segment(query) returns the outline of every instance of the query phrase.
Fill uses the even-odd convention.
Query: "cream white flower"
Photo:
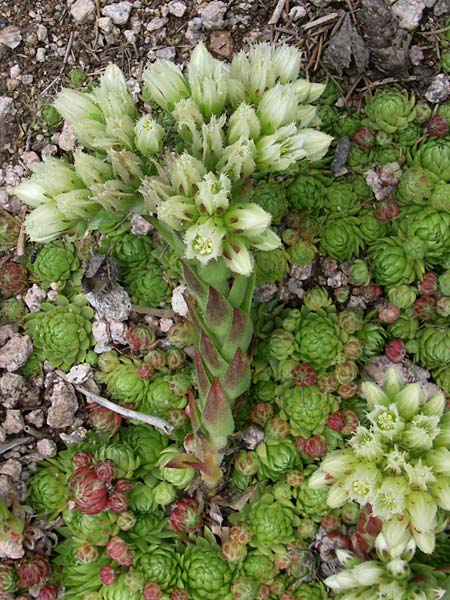
[[[252,175],[256,167],[255,159],[256,153],[256,148],[253,140],[243,137],[241,137],[234,143],[225,147],[222,154],[222,157],[218,163],[217,168],[228,175],[234,181],[238,181]]]
[[[113,169],[109,162],[78,150],[74,152],[74,162],[75,170],[82,180],[84,184],[88,187],[93,183],[100,183],[113,178]]]
[[[44,187],[39,184],[31,178],[22,182],[14,188],[14,194],[23,202],[29,206],[35,208],[50,201],[51,199]]]
[[[179,231],[185,228],[187,224],[193,223],[198,216],[198,212],[193,200],[182,196],[172,196],[158,205],[157,210],[157,217],[175,230]]]
[[[318,130],[306,128],[307,129],[301,129],[295,137],[295,143],[300,145],[306,153],[308,160],[313,162],[319,160],[324,157],[327,152],[333,138],[333,137]]]
[[[381,477],[376,467],[370,463],[360,463],[355,467],[353,471],[345,480],[345,485],[349,495],[350,499],[355,501],[362,505],[372,501],[379,484]]]
[[[223,256],[226,265],[234,272],[247,277],[253,272],[254,262],[245,242],[238,237],[227,240],[223,245]]]
[[[96,203],[92,201],[92,196],[90,191],[86,189],[81,189],[63,193],[55,196],[55,202],[58,209],[67,219],[74,220],[88,220],[95,216],[96,212],[101,208]]]
[[[380,436],[368,430],[366,427],[358,426],[355,433],[351,439],[350,443],[355,453],[355,455],[361,458],[373,461],[379,461],[384,455],[384,450]]]
[[[170,178],[173,189],[179,194],[189,197],[194,195],[198,189],[198,185],[202,180],[206,173],[206,169],[202,162],[187,153],[184,153],[175,159],[172,164],[170,170]]]
[[[25,230],[27,234],[32,242],[45,243],[53,240],[71,229],[75,223],[65,217],[53,202],[48,202],[36,208],[29,214],[26,217],[24,221]]]
[[[223,173],[218,176],[209,171],[197,184],[198,192],[195,198],[196,204],[201,211],[205,211],[210,215],[214,215],[219,209],[222,214],[229,206],[229,196],[231,188],[231,182],[227,176]]]
[[[269,227],[271,220],[271,215],[256,203],[248,203],[244,204],[235,204],[228,210],[224,217],[224,222],[229,230],[246,235],[253,236],[263,234],[265,230]]]
[[[194,225],[188,228],[185,234],[184,239],[186,246],[186,258],[191,259],[197,259],[203,266],[212,260],[219,258],[222,254],[223,250],[223,241],[225,234],[224,229],[216,225],[212,218],[203,223]]]
[[[143,91],[144,98],[148,101],[153,101],[165,110],[171,111],[179,100],[189,96],[189,87],[187,82],[180,70],[175,64],[169,61],[158,59],[144,71],[143,78],[144,82]]]
[[[221,115],[218,119],[213,115],[208,124],[204,124],[201,129],[202,141],[202,158],[203,162],[209,170],[214,170],[217,163],[221,158],[224,146],[225,136],[223,129],[226,122],[226,115]]]
[[[285,45],[281,45],[273,49],[273,67],[276,75],[281,83],[284,84],[297,80],[301,66],[302,52],[293,46]]]
[[[261,131],[261,125],[254,108],[246,103],[241,103],[229,118],[228,141],[231,145],[242,137],[255,140],[259,138]]]
[[[142,179],[141,185],[138,191],[142,196],[144,200],[146,211],[150,213],[154,213],[161,202],[168,200],[173,194],[173,190],[172,188],[163,177],[157,176],[148,177],[148,176]]]
[[[406,500],[406,509],[409,515],[412,527],[419,532],[425,532],[434,531],[436,527],[436,520],[437,506],[431,494],[424,491],[412,491],[408,496]]]
[[[298,105],[298,98],[290,86],[278,85],[266,91],[262,97],[257,109],[257,115],[261,125],[262,134],[268,135],[274,133],[282,127],[296,121]]]
[[[113,64],[109,64],[100,78],[100,85],[94,89],[93,94],[97,103],[100,107],[105,118],[121,119],[122,117],[127,116],[134,120],[137,114],[137,110],[130,93],[124,75],[118,66]]]
[[[262,234],[254,236],[245,235],[251,246],[257,250],[268,251],[274,250],[282,245],[281,240],[277,234],[270,229],[266,229]]]
[[[403,513],[405,506],[405,497],[409,490],[409,486],[406,480],[402,477],[389,477],[384,478],[374,497],[371,501],[374,515],[383,520],[391,519],[395,515]]]
[[[445,477],[441,477],[436,481],[432,483],[430,487],[430,491],[434,499],[439,507],[447,511],[450,511],[450,476]]]
[[[140,119],[138,120],[134,128],[136,149],[147,157],[157,154],[161,149],[164,136],[165,133],[163,127],[158,123],[149,115],[145,115]]]

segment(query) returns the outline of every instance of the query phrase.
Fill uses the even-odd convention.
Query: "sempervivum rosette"
[[[410,95],[406,91],[402,92],[394,89],[378,90],[372,97],[368,97],[366,104],[366,112],[368,119],[368,123],[371,128],[384,131],[388,133],[393,133],[398,130],[406,128],[410,122],[414,120],[416,115],[414,96]]]

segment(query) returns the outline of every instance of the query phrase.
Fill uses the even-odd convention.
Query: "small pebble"
[[[20,410],[14,410],[10,409],[6,411],[6,415],[5,419],[3,423],[3,427],[4,431],[8,434],[13,434],[18,433],[23,431],[24,421]]]
[[[119,26],[127,23],[131,13],[132,8],[132,4],[127,1],[123,1],[115,4],[106,5],[102,10],[103,15],[110,18],[114,24]]]
[[[57,453],[57,448],[56,444],[53,440],[49,439],[40,439],[37,443],[36,447],[39,454],[42,458],[49,458],[55,456]]]
[[[168,3],[168,11],[174,16],[179,18],[183,17],[186,12],[187,8],[185,3],[178,1],[174,0]]]
[[[9,476],[11,479],[16,480],[20,478],[22,470],[22,466],[20,462],[14,459],[9,459],[3,463],[0,467],[0,474]]]

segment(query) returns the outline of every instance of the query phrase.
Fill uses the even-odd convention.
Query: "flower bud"
[[[226,120],[226,115],[222,115],[218,118],[212,116],[208,124],[203,124],[201,128],[202,144],[202,159],[204,163],[210,170],[214,170],[215,166],[222,156],[224,145],[224,138],[225,138],[223,130]]]
[[[396,396],[396,403],[399,413],[403,419],[408,420],[412,419],[417,413],[424,400],[423,393],[418,383],[413,383],[405,386]]]
[[[270,224],[271,220],[271,215],[255,203],[246,203],[248,204],[235,205],[229,210],[227,212],[224,219],[227,228],[238,233],[243,233],[250,236],[263,234]]]
[[[444,447],[440,447],[429,451],[425,455],[425,460],[426,464],[432,467],[435,474],[441,476],[447,476],[450,471],[450,450]]]
[[[244,137],[240,137],[236,142],[224,148],[221,160],[217,163],[217,168],[227,174],[234,182],[248,177],[255,171],[256,165],[255,161],[256,149],[254,142]]]
[[[431,484],[430,491],[439,508],[442,508],[443,510],[450,511],[450,477],[440,477],[438,480]]]
[[[170,178],[172,186],[176,193],[188,197],[193,196],[197,191],[199,183],[206,174],[206,170],[202,162],[187,153],[184,153],[172,162],[171,169]]]
[[[261,129],[261,125],[254,108],[246,103],[241,103],[230,117],[229,119],[228,140],[229,144],[232,144],[237,141],[242,137],[249,139],[256,140],[260,137]]]
[[[403,579],[409,576],[411,571],[407,562],[399,558],[397,558],[392,560],[386,565],[386,569],[389,574],[396,579]]]
[[[334,590],[345,590],[354,588],[359,587],[358,581],[356,579],[353,575],[351,571],[343,570],[336,574],[325,579],[324,584]]]
[[[195,200],[196,204],[201,212],[206,212],[210,215],[214,214],[218,211],[221,213],[229,207],[229,195],[231,188],[231,183],[228,177],[223,173],[218,176],[211,172],[205,175],[197,184],[198,190]]]
[[[282,127],[291,123],[295,122],[297,114],[298,98],[291,86],[277,85],[264,93],[258,106],[257,113],[258,118],[261,124],[261,132],[266,135],[274,133]]]
[[[142,153],[145,157],[150,157],[156,154],[161,150],[163,139],[165,132],[162,126],[155,121],[150,115],[145,115],[140,119],[138,120],[134,128],[135,138],[135,145],[138,151]]]
[[[302,148],[306,153],[307,157],[310,162],[314,162],[319,160],[324,157],[327,152],[333,138],[327,134],[317,130],[305,128],[300,130],[295,137],[295,144],[302,144]]]
[[[436,525],[436,517],[437,507],[435,502],[429,493],[422,491],[413,491],[408,496],[406,500],[406,509],[409,513],[411,525],[416,531],[426,533],[435,529]]]
[[[143,94],[146,101],[153,101],[166,111],[171,111],[179,100],[189,96],[189,88],[186,80],[177,66],[173,62],[159,59],[145,70],[143,76],[144,83]]]
[[[297,79],[292,85],[298,98],[299,103],[311,103],[318,99],[325,89],[326,85],[317,83],[312,83],[304,79]]]
[[[253,259],[245,243],[242,239],[236,237],[228,239],[223,245],[223,257],[225,263],[229,269],[246,277],[252,274],[254,263]]]
[[[293,46],[287,45],[281,45],[273,49],[273,60],[272,58],[274,72],[282,84],[290,83],[298,79],[301,63],[302,54],[298,49]]]

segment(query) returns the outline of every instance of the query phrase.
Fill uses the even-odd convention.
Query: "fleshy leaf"
[[[238,348],[222,380],[225,393],[230,400],[233,400],[242,394],[249,388],[251,376],[250,363],[246,354],[239,348]]]
[[[212,384],[208,395],[203,413],[203,423],[213,443],[218,443],[223,438],[226,442],[226,437],[232,433],[234,429],[234,423],[230,405],[228,400],[225,395],[220,383],[216,378]]]

